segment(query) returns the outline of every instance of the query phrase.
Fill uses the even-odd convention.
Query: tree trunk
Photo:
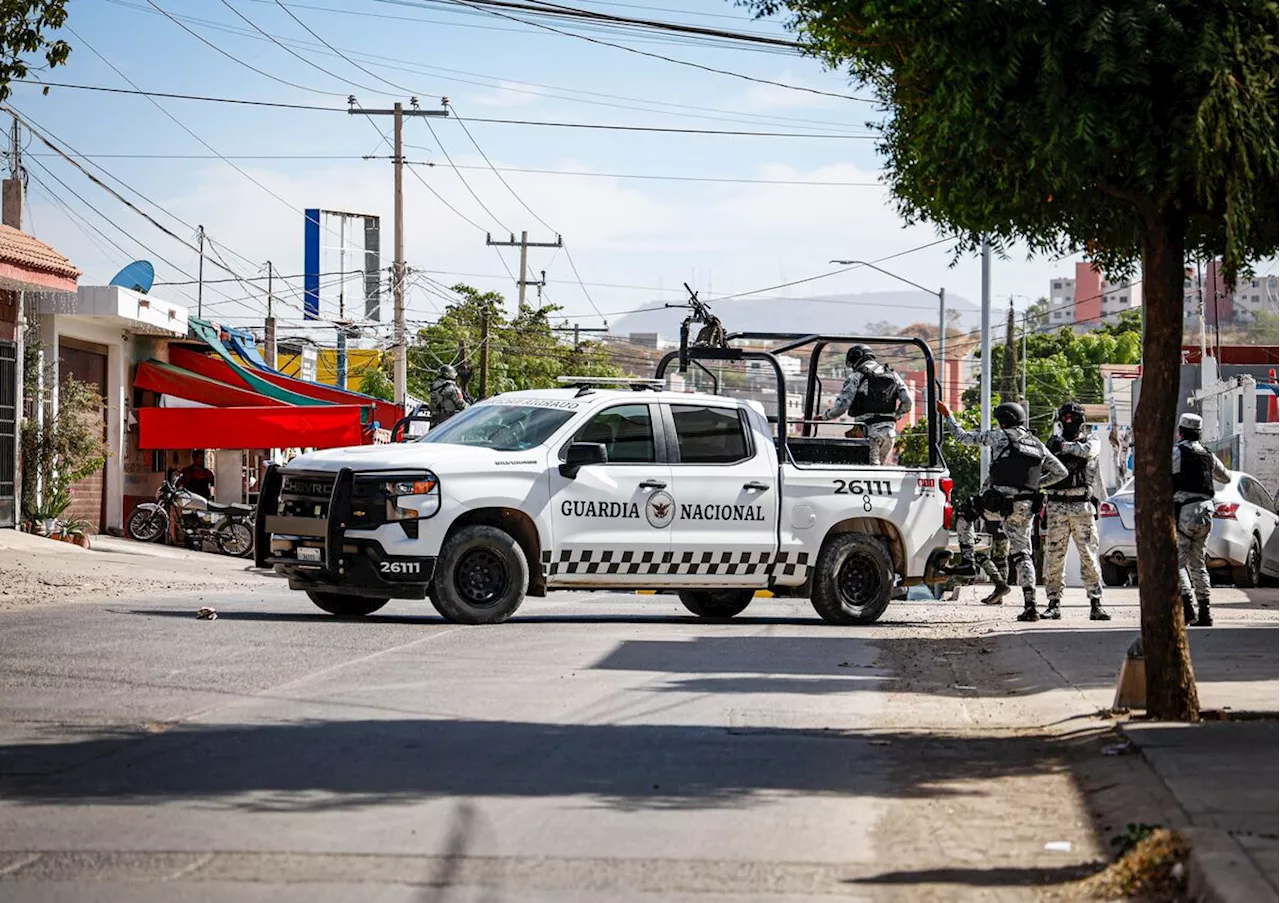
[[[1176,427],[1182,342],[1185,214],[1167,207],[1146,220],[1143,246],[1144,314],[1143,366],[1140,399],[1133,417],[1136,527],[1142,639],[1146,666],[1148,716],[1159,720],[1193,721],[1199,718],[1199,707],[1179,593],[1171,460]]]

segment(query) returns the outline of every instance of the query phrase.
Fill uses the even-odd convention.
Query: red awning
[[[171,365],[156,361],[146,361],[138,364],[133,387],[217,407],[288,406],[283,402],[260,395],[245,388],[227,384]],[[234,446],[239,447],[258,447],[254,446]],[[172,446],[176,448],[190,446]]]
[[[325,448],[360,445],[362,441],[361,407],[348,406],[293,407],[145,408],[138,408],[139,449],[188,449]]]
[[[375,417],[384,429],[389,429],[403,416],[398,405],[337,387],[301,380],[271,371],[255,370],[255,375],[283,389],[315,399],[342,405],[358,405],[373,406],[376,412]],[[244,382],[232,367],[220,358],[183,346],[171,345],[169,351],[170,363],[210,378],[235,386],[244,386]]]

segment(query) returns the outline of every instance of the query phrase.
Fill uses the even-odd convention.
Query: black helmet
[[[1085,419],[1085,412],[1083,406],[1076,402],[1072,401],[1065,403],[1059,407],[1056,417],[1058,421],[1064,424],[1082,424]]]
[[[851,368],[856,367],[868,359],[875,359],[875,354],[871,347],[865,344],[854,344],[848,350],[846,356],[846,365]]]
[[[453,366],[449,365],[444,365],[439,368],[438,373],[439,377],[446,380],[456,380],[458,376],[457,372]]]
[[[1005,402],[996,406],[994,410],[994,416],[1000,427],[1007,429],[1026,425],[1026,414],[1021,405],[1011,402]]]

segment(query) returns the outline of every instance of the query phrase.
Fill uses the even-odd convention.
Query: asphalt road
[[[983,607],[901,602],[874,628],[838,629],[821,624],[806,603],[761,599],[732,624],[709,624],[690,617],[673,597],[566,593],[528,602],[516,621],[491,628],[444,624],[426,604],[395,603],[363,622],[334,619],[265,577],[257,590],[208,588],[204,593],[36,606],[3,614],[0,638],[0,898],[18,901],[330,900],[441,901],[578,900],[1027,899],[1028,885],[1064,875],[1098,855],[1092,827],[1050,745],[1017,734],[1028,717],[996,668],[1043,666],[1015,632],[1011,609],[996,627]],[[961,634],[1012,638],[1007,659],[953,651]],[[1067,609],[1074,628],[1087,628],[1082,605]],[[1045,841],[1069,841],[1072,853],[1045,852]],[[218,620],[196,620],[198,605],[214,605]],[[1088,707],[1067,687],[1065,709]]]

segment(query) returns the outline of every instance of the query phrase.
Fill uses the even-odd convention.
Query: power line
[[[559,96],[545,91],[565,92],[575,97],[559,97],[571,102],[627,109],[646,109],[653,106],[694,111],[698,113],[726,113],[740,121],[749,120],[792,122],[835,126],[843,130],[848,123],[764,113],[744,112],[591,91],[577,88],[542,84],[520,80],[513,84],[513,80],[485,74],[436,66],[355,50],[345,51],[334,46],[331,50],[354,64],[356,56],[382,68],[418,74],[429,73],[433,78],[537,96]],[[198,23],[208,29],[244,36],[257,40],[263,40],[260,34],[223,23],[192,16],[176,16],[188,22]],[[300,4],[288,4],[295,8],[314,9],[364,17],[377,15],[362,11],[337,10]],[[108,1],[153,15],[152,9],[121,0]],[[645,107],[589,100],[584,97],[594,97],[645,104]],[[289,39],[276,35],[269,37],[287,43]],[[693,115],[663,110],[669,115]],[[254,0],[261,3],[271,3],[275,0]],[[296,41],[294,46],[306,46],[304,42]],[[512,30],[526,35],[525,30]],[[384,78],[374,75],[383,81],[392,84]],[[407,21],[422,21],[410,17]],[[472,76],[472,78],[459,78],[455,76]],[[466,11],[474,16],[482,14]],[[703,117],[715,119],[724,117]]]
[[[799,92],[848,100],[871,104],[877,102],[871,99],[778,82],[675,58],[581,34],[565,31],[546,24],[526,20],[492,9],[483,9],[489,14],[533,27],[596,44],[655,59],[712,73],[736,78],[750,82],[778,87]],[[460,5],[475,9],[475,4],[464,0],[450,0]]]
[[[664,134],[716,135],[734,137],[765,137],[811,139],[869,140],[877,139],[876,135],[751,130],[703,129],[581,122],[473,117],[469,122],[490,124]],[[249,105],[311,111],[349,113],[348,109],[344,108],[261,101],[203,95],[109,88],[100,86],[15,79],[11,81],[52,87],[126,94],[193,101]]]
[[[345,95],[339,93],[311,88],[281,78],[258,68],[223,49],[196,32],[167,11],[151,0],[144,0],[147,4],[185,31],[218,53],[258,74],[275,81],[297,89],[314,93],[340,97]]]

